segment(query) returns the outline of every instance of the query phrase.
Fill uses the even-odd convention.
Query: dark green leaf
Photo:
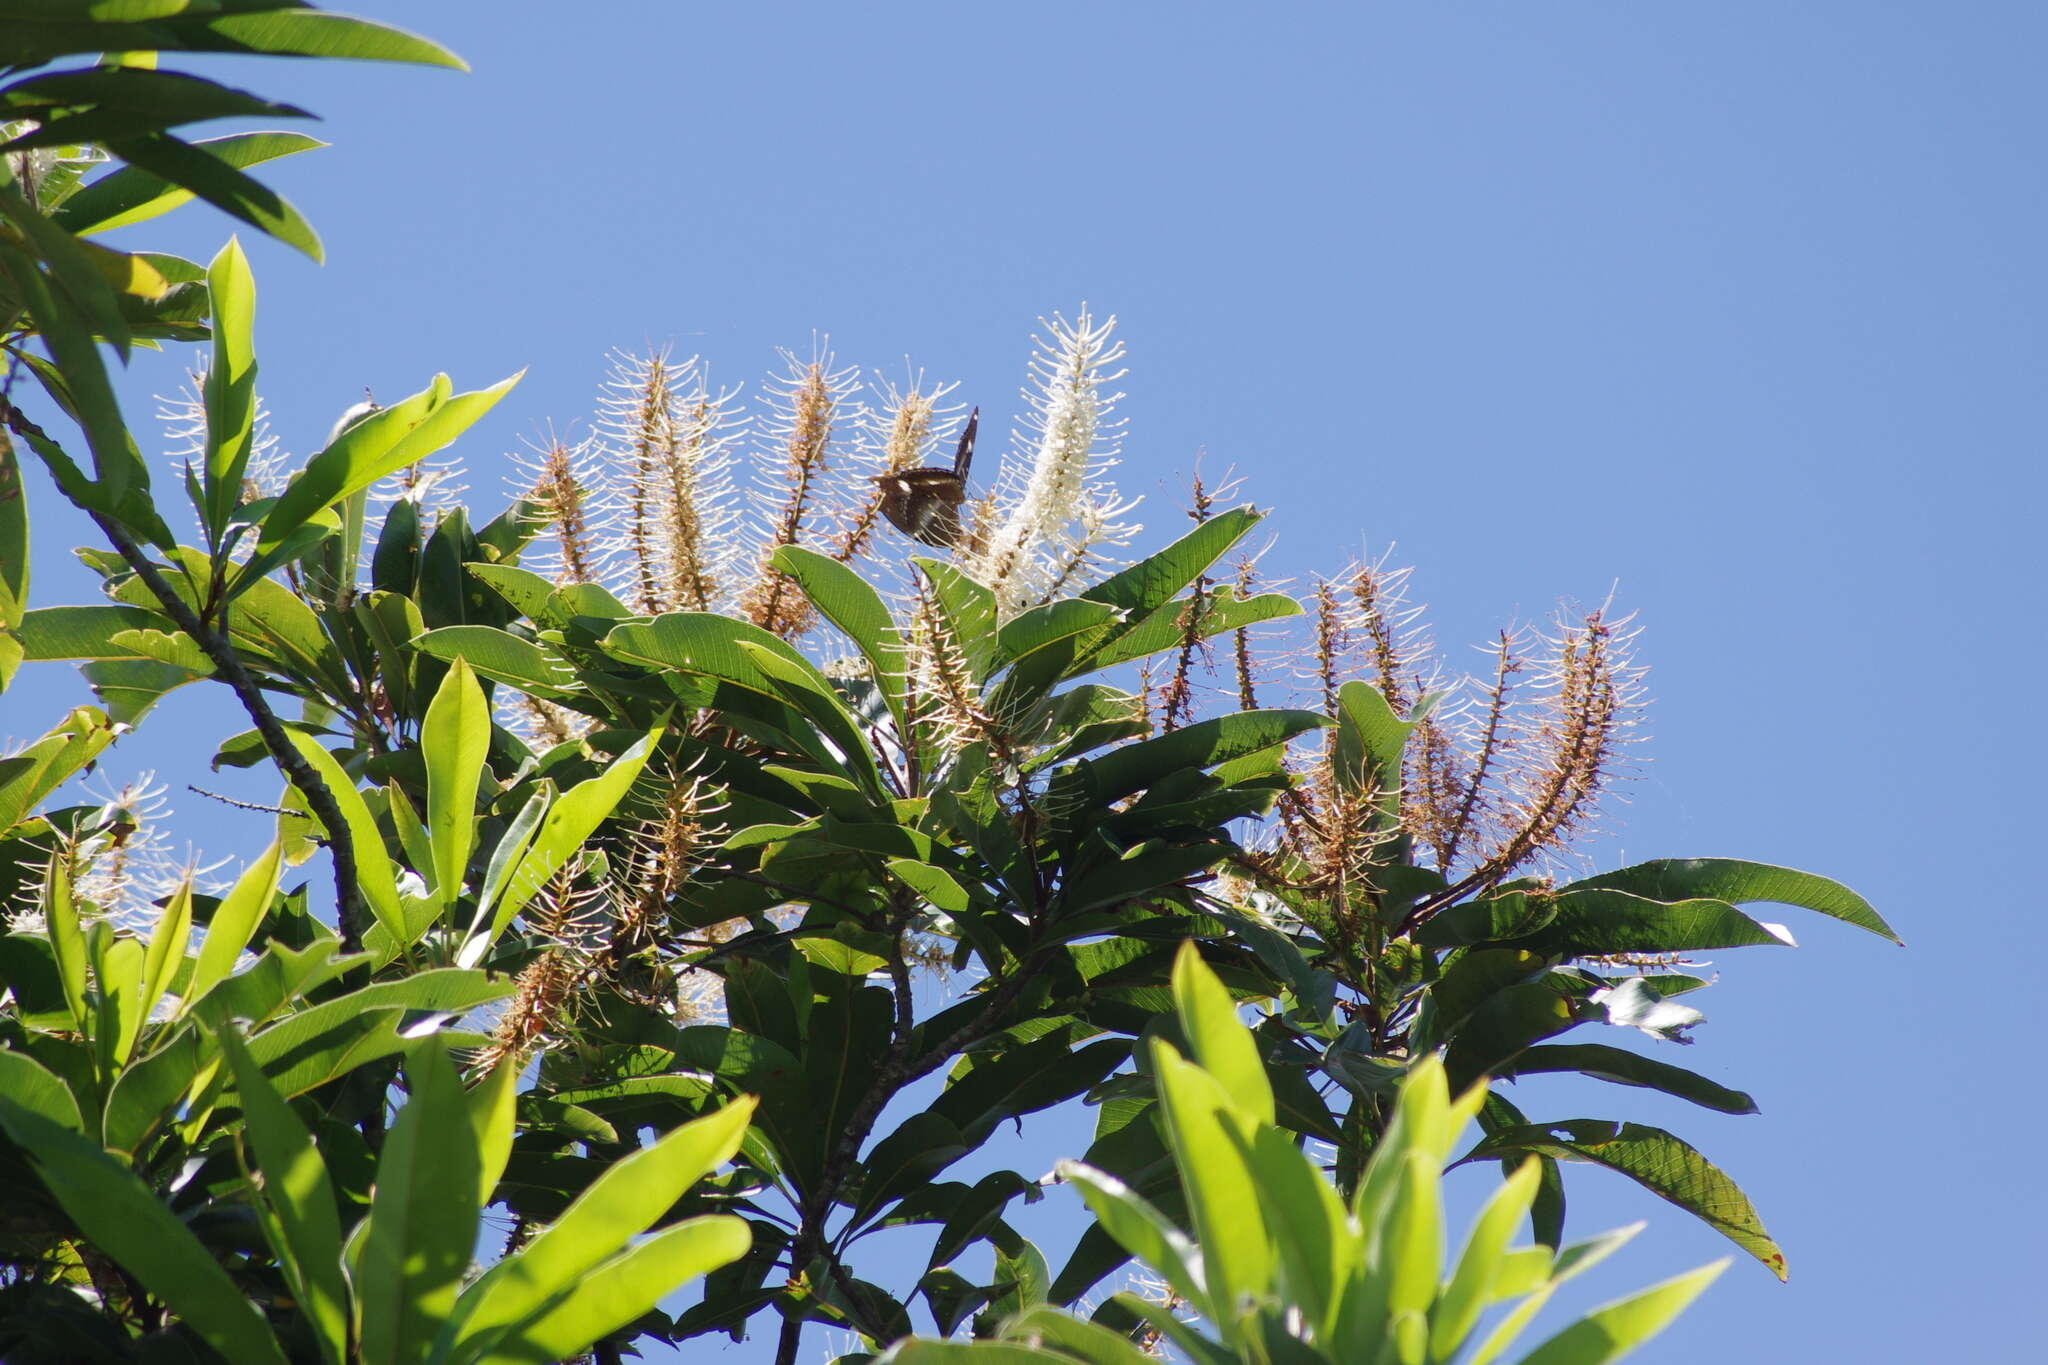
[[[1512,1127],[1493,1132],[1460,1161],[1527,1152],[1561,1160],[1593,1163],[1621,1173],[1702,1220],[1764,1264],[1781,1280],[1786,1278],[1785,1257],[1766,1232],[1751,1203],[1735,1183],[1688,1144],[1664,1130],[1642,1125],[1590,1120],[1567,1121]]]
[[[1746,1093],[1728,1089],[1690,1070],[1608,1046],[1596,1044],[1574,1045],[1555,1044],[1531,1047],[1516,1058],[1509,1070],[1516,1076],[1550,1072],[1574,1072],[1622,1084],[1659,1090],[1722,1112],[1740,1115],[1759,1112],[1752,1098]]]
[[[1668,859],[1651,861],[1595,876],[1560,889],[1565,892],[1594,887],[1611,888],[1662,901],[1704,897],[1734,903],[1773,902],[1801,907],[1850,923],[1898,943],[1903,942],[1866,900],[1838,882],[1794,869],[1734,859]]]
[[[106,144],[118,157],[168,182],[180,186],[225,212],[294,247],[318,262],[324,258],[318,235],[293,205],[245,173],[167,132],[140,132],[131,135],[106,138]]]
[[[379,1152],[377,1178],[354,1281],[360,1305],[363,1360],[381,1362],[423,1361],[452,1306],[475,1244],[479,1199],[480,1159],[476,1135],[467,1115],[461,1084],[442,1043],[431,1039],[413,1050],[405,1072],[410,1095]]]
[[[928,1111],[911,1115],[889,1135],[876,1143],[861,1163],[862,1172],[851,1224],[857,1226],[887,1203],[928,1182],[947,1167],[973,1149],[956,1125],[940,1114]]]
[[[178,1314],[190,1330],[237,1365],[285,1365],[285,1357],[261,1317],[199,1239],[132,1174],[90,1140],[5,1095],[0,1095],[0,1127],[27,1153],[40,1178],[93,1245],[114,1260]]]
[[[1582,886],[1557,892],[1550,900],[1556,913],[1549,925],[1518,943],[1534,951],[1569,956],[1594,956],[1632,952],[1663,953],[1762,945],[1791,946],[1790,938],[1750,918],[1722,899],[1658,901],[1616,889]]]
[[[1081,593],[1086,600],[1106,603],[1129,613],[1148,613],[1166,603],[1203,574],[1262,519],[1262,514],[1248,505],[1227,510],[1210,518],[1165,548]]]
[[[875,590],[850,568],[834,559],[794,545],[785,545],[776,551],[770,563],[791,575],[818,610],[862,652],[900,733],[908,733],[905,707],[905,645],[887,607]]]
[[[0,1048],[0,1093],[25,1110],[71,1131],[83,1133],[83,1122],[77,1100],[59,1078],[23,1052]]]
[[[1139,791],[1169,775],[1192,769],[1208,768],[1234,758],[1265,750],[1301,734],[1327,726],[1330,722],[1313,712],[1288,710],[1245,711],[1197,722],[1152,739],[1125,746],[1098,759],[1084,760],[1092,777],[1092,792],[1105,803]]]
[[[994,1059],[978,1061],[974,1068],[949,1086],[931,1106],[931,1112],[952,1121],[970,1144],[981,1144],[1000,1122],[1042,1109],[1079,1095],[1110,1074],[1130,1056],[1130,1042],[1124,1039],[1103,1039],[1075,1049],[1060,1031],[1011,1049]]]
[[[139,167],[120,167],[76,191],[51,213],[52,220],[67,231],[80,235],[136,224],[166,213],[194,197],[193,193]],[[288,132],[249,132],[196,141],[188,144],[195,150],[237,169],[328,144],[303,134]]]

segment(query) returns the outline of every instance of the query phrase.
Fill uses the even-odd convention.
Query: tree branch
[[[872,1084],[846,1123],[802,1212],[802,1228],[791,1246],[792,1283],[812,1260],[826,1250],[824,1221],[834,1206],[838,1192],[881,1111],[905,1087],[930,1074],[961,1051],[996,1031],[1006,1011],[1030,978],[1043,952],[1035,951],[1019,962],[1016,969],[987,995],[984,1008],[977,1017],[916,1057],[911,1056],[915,1030],[901,1030],[907,998],[907,973],[899,995],[899,1032]],[[785,1316],[778,1345],[775,1365],[794,1365],[803,1319],[800,1311]],[[830,1273],[839,1274],[836,1257]]]
[[[312,766],[300,755],[225,636],[203,622],[171,586],[124,526],[99,510],[80,504],[176,625],[195,642],[215,668],[217,676],[231,688],[250,717],[273,761],[305,798],[313,814],[325,828],[333,867],[338,926],[344,950],[360,950],[362,937],[361,906],[356,882],[353,837],[336,801]],[[8,400],[0,397],[0,413],[9,428],[34,445],[41,442],[56,449],[56,443]]]

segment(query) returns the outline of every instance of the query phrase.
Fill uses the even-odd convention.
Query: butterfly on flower
[[[950,547],[958,541],[962,529],[959,509],[966,496],[967,478],[978,426],[978,406],[971,414],[961,436],[953,467],[920,467],[875,477],[882,488],[881,511],[890,523],[917,541],[936,547]]]

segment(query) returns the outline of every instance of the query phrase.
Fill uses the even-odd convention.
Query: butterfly
[[[920,467],[875,477],[882,486],[881,511],[890,523],[914,539],[936,547],[950,547],[958,541],[962,530],[959,509],[966,496],[967,478],[978,428],[978,406],[971,414],[960,439],[953,467]]]

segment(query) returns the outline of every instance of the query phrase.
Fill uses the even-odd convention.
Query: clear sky
[[[1196,451],[1249,477],[1246,496],[1275,508],[1273,570],[1302,575],[1395,542],[1451,651],[1570,596],[1638,609],[1655,698],[1646,772],[1601,859],[1730,854],[1835,875],[1872,898],[1910,948],[1787,911],[1801,949],[1726,954],[1688,1065],[1757,1095],[1763,1116],[1719,1117],[1637,1090],[1525,1082],[1515,1097],[1532,1118],[1633,1117],[1683,1134],[1744,1184],[1791,1259],[1790,1285],[1739,1262],[1644,1362],[1995,1361],[2033,1358],[2043,1333],[2039,962],[2043,725],[2022,715],[2043,674],[2040,552],[2048,222],[2048,10],[2028,3],[1547,3],[1282,5],[355,5],[443,40],[476,71],[221,64],[231,77],[321,111],[332,147],[270,171],[326,236],[326,268],[255,243],[263,389],[287,446],[305,454],[362,389],[402,396],[443,368],[471,388],[527,367],[527,379],[465,447],[479,504],[500,507],[495,460],[543,422],[586,414],[607,348],[671,341],[740,381],[825,330],[843,359],[899,373],[905,354],[994,415],[1012,409],[1035,318],[1083,302],[1119,316],[1129,349],[1125,491],[1145,493],[1159,544]],[[1613,1176],[1569,1171],[1575,1232],[1648,1216],[1652,1229],[1590,1286],[1597,1300],[1723,1254],[1719,1238]],[[203,777],[207,741],[241,726],[190,688],[105,765],[163,769],[197,842],[226,853],[238,828],[178,786]],[[86,591],[62,551],[86,538],[35,482],[39,606]],[[0,701],[0,734],[37,734],[78,691],[67,672],[42,667]],[[228,226],[201,209],[136,233],[205,259]],[[1084,1139],[1059,1117],[1029,1132],[1034,1175]],[[141,358],[131,394],[165,391],[167,362]]]

